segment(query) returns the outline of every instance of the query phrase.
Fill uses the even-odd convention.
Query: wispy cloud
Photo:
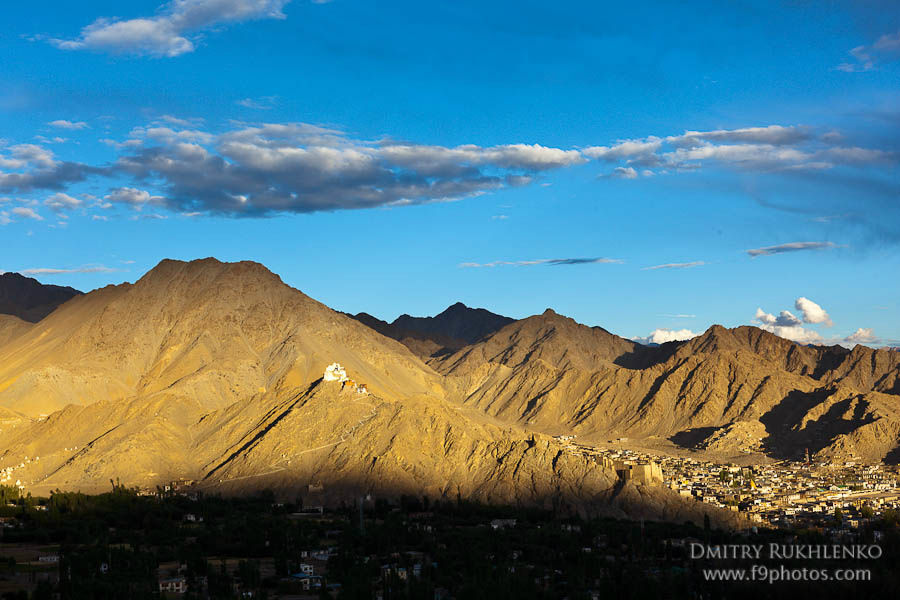
[[[87,123],[82,121],[75,122],[67,120],[57,120],[47,123],[52,127],[69,130],[79,130],[86,129],[89,127]]]
[[[487,263],[464,262],[458,266],[462,268],[490,268],[502,266],[534,266],[541,265],[550,266],[573,265],[596,264],[621,264],[625,262],[620,259],[614,259],[602,257],[596,257],[592,258],[572,258],[550,259],[542,259],[515,261],[495,261]]]
[[[118,270],[102,265],[89,265],[73,268],[31,268],[18,271],[21,275],[55,275],[81,273],[106,273],[115,272]]]
[[[586,157],[606,163],[620,163],[613,171],[601,177],[637,179],[640,173],[650,176],[660,172],[694,171],[711,165],[717,165],[745,171],[780,172],[806,171],[815,172],[842,167],[855,167],[897,164],[900,159],[896,152],[843,145],[843,138],[830,130],[819,134],[811,128],[797,125],[768,125],[770,126],[702,131],[689,130],[679,135],[660,136],[652,135],[646,137],[620,140],[613,145],[582,148],[582,152]],[[649,171],[653,167],[660,171]]]
[[[691,261],[693,262],[673,263],[669,263],[646,267],[641,270],[677,269],[683,269],[706,265],[707,263],[704,261]]]
[[[848,51],[854,60],[839,64],[835,69],[846,72],[861,72],[875,70],[880,63],[891,61],[900,58],[900,31],[895,33],[882,35],[873,43],[869,45],[860,45]]]
[[[197,33],[225,25],[260,19],[284,19],[283,8],[291,0],[172,0],[163,6],[158,16],[122,20],[104,17],[83,28],[76,39],[50,39],[52,44],[63,50],[87,50],[155,57],[173,57],[192,52],[196,49]]]
[[[277,96],[261,96],[263,97],[251,98],[245,98],[237,101],[236,103],[240,106],[247,108],[258,110],[270,110],[275,108],[278,98]]]
[[[31,219],[39,221],[43,221],[44,217],[37,213],[34,209],[27,207],[15,207],[10,210],[10,214],[17,216]]]
[[[811,250],[824,250],[838,247],[837,244],[830,242],[815,242],[810,241],[806,242],[794,242],[777,245],[746,250],[746,253],[752,257],[771,255],[792,252]]]

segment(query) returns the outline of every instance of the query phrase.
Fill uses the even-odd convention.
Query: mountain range
[[[797,458],[807,449],[823,458],[897,462],[900,457],[900,353],[866,348],[804,347],[753,327],[713,327],[692,340],[649,347],[548,311],[519,321],[456,303],[431,319],[402,316],[390,324],[363,313],[352,317],[335,311],[287,285],[260,264],[207,259],[190,262],[165,260],[137,281],[74,295],[36,323],[0,314],[0,468],[15,466],[14,476],[39,494],[54,489],[102,490],[112,478],[147,488],[177,479],[190,479],[207,488],[234,494],[263,488],[335,502],[360,493],[427,495],[436,498],[464,497],[487,502],[567,506],[596,513],[687,520],[709,511],[660,487],[621,483],[613,470],[552,436],[575,435],[587,445],[622,438],[706,457]],[[353,382],[323,381],[326,365],[339,361]],[[734,516],[716,513],[717,520],[734,522]]]

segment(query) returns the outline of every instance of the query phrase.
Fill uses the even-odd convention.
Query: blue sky
[[[0,268],[83,289],[134,280],[164,257],[262,261],[288,283],[337,309],[392,319],[401,313],[434,314],[458,300],[515,317],[554,310],[622,335],[659,341],[704,331],[710,324],[756,324],[801,342],[900,344],[900,252],[900,11],[893,2],[616,3],[462,2],[454,3],[254,0],[94,1],[8,6],[0,30]]]

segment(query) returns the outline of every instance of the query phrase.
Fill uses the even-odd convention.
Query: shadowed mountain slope
[[[16,273],[9,272],[0,274],[0,314],[12,315],[29,322],[37,322],[52,312],[60,305],[82,293],[70,287],[42,284],[36,280]]]
[[[386,322],[366,313],[358,313],[352,317],[382,334],[402,342],[419,356],[424,358],[451,352],[473,343],[515,321],[483,309],[473,309],[457,302],[435,317],[414,317],[404,314],[391,323]]]

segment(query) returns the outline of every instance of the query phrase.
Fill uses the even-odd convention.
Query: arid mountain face
[[[425,358],[446,354],[458,350],[483,338],[497,331],[514,320],[480,308],[473,309],[457,302],[435,317],[414,317],[404,314],[389,324],[366,313],[360,313],[352,317],[386,336],[400,341],[420,357]]]
[[[654,348],[642,347],[597,328],[586,327],[550,311],[512,324],[483,341],[429,363],[446,376],[452,398],[499,418],[553,432],[572,432],[592,436],[664,437],[682,445],[736,454],[743,450],[760,451],[777,458],[796,458],[807,448],[824,456],[857,457],[869,460],[896,460],[900,436],[900,361],[897,354],[858,346],[851,351],[840,347],[804,347],[751,326],[729,330],[715,325],[702,335],[684,343],[670,343]]]
[[[0,316],[0,466],[23,465],[15,475],[38,493],[59,489],[103,490],[111,477],[146,487],[186,477],[211,488],[236,493],[265,487],[333,502],[359,492],[428,494],[434,497],[467,497],[491,502],[569,505],[605,514],[687,518],[697,508],[659,488],[636,490],[618,483],[613,472],[549,435],[575,433],[590,440],[611,436],[670,439],[676,444],[728,456],[747,451],[792,458],[807,448],[821,455],[897,461],[900,432],[900,352],[801,346],[749,326],[729,330],[716,326],[691,341],[649,348],[549,311],[517,322],[457,305],[431,320],[406,321],[437,347],[442,334],[464,346],[455,351],[413,353],[407,346],[378,332],[381,323],[337,313],[290,287],[259,264],[164,261],[135,283],[108,287],[74,298],[34,325],[11,316]],[[322,380],[326,365],[340,361],[354,384]]]
[[[661,488],[639,493],[619,485],[614,472],[545,435],[528,432],[447,400],[443,377],[400,344],[290,288],[255,262],[227,264],[208,259],[189,263],[166,260],[134,284],[110,286],[74,299],[33,326],[11,318],[0,319],[0,467],[19,465],[14,475],[36,494],[59,488],[102,491],[114,477],[127,484],[151,487],[180,478],[196,480],[204,487],[235,494],[269,487],[288,496],[335,502],[362,493],[403,494],[570,507],[597,513],[702,520],[701,509]],[[338,360],[356,384],[322,380],[326,365]],[[724,523],[734,516],[712,516]]]
[[[74,288],[51,285],[45,285],[32,278],[25,277],[17,273],[2,273],[0,277],[0,314],[11,315],[28,322],[37,322],[52,312],[59,306],[72,298],[82,293]]]
[[[304,387],[322,376],[326,364],[338,359],[374,391],[401,397],[441,393],[440,377],[414,357],[403,346],[330,309],[282,283],[278,277],[256,263],[225,264],[209,259],[187,263],[166,260],[133,285],[109,286],[73,300],[0,348],[0,405],[36,418],[71,404],[84,405],[101,400],[115,400],[156,395],[177,396],[207,409],[221,408],[247,396],[273,389]]]

